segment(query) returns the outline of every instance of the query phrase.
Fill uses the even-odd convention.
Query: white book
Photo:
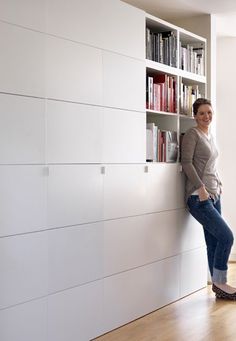
[[[158,127],[153,123],[147,123],[146,128],[151,130],[152,132],[152,141],[153,157],[153,161],[157,161],[157,137]]]
[[[151,130],[150,129],[146,129],[146,160],[149,161],[153,161],[153,156],[154,158],[153,151],[153,134]]]

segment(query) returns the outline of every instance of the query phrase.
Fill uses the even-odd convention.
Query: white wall
[[[236,55],[236,37],[221,37],[217,39],[217,76],[216,80],[217,90],[217,138],[220,155],[219,158],[219,171],[223,184],[223,189],[222,202],[223,214],[236,237],[236,223],[235,204],[236,182],[235,172],[236,166],[236,156],[235,152],[236,138],[236,117],[235,94],[235,89],[236,69],[235,65]],[[236,260],[236,242],[234,244],[231,255],[231,259]]]

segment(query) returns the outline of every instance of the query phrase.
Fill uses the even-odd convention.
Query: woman
[[[223,298],[232,300],[236,300],[236,288],[227,284],[227,264],[233,242],[233,234],[221,215],[221,206],[220,202],[221,184],[216,169],[216,159],[218,155],[212,136],[209,130],[213,114],[211,102],[203,98],[198,98],[193,105],[193,111],[197,126],[188,130],[183,137],[181,155],[181,161],[183,169],[186,175],[186,196],[187,206],[192,216],[203,226],[206,243],[209,269],[212,277],[212,289],[215,293],[217,298]]]

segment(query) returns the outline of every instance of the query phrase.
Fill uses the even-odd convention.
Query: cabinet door
[[[111,109],[113,108],[104,108],[104,128],[103,151],[103,163],[132,163],[145,162],[145,152],[146,124],[146,119],[144,113],[139,113],[130,111]]]
[[[82,341],[88,341],[99,335],[103,334],[103,281],[100,280],[54,294],[49,296],[48,301],[48,340],[65,341],[73,341],[77,340]]]
[[[54,229],[49,231],[49,292],[51,293],[82,284],[102,278],[103,274],[103,222],[98,223],[89,224],[59,229]]]
[[[181,232],[182,226],[178,226],[179,216],[179,210],[173,210],[171,211],[161,212],[157,213],[106,221],[104,223],[104,268],[105,276],[110,276],[110,275],[155,262],[162,259],[176,255],[180,252],[181,240]]]
[[[0,0],[0,18],[1,20],[9,23],[18,25],[37,30],[45,33],[46,25],[46,4],[47,0],[34,1],[22,0],[20,2],[16,0]]]
[[[144,171],[144,165],[110,165],[106,167],[104,179],[104,215],[105,219],[110,219],[142,214],[145,212],[146,192],[146,175],[147,175]]]
[[[47,232],[33,233],[23,235],[0,238],[0,271],[1,275],[0,288],[0,309],[4,308],[47,295],[48,291],[48,245]]]
[[[0,33],[1,55],[0,72],[1,76],[0,83],[0,91],[3,92],[36,96],[41,97],[45,97],[45,35],[13,25],[4,23],[0,23]]]
[[[104,314],[106,331],[116,328],[146,314],[151,312],[179,298],[179,257],[175,256],[155,263],[118,274],[104,279]]]
[[[181,297],[188,295],[191,293],[204,287],[207,285],[207,261],[206,248],[202,247],[181,254],[181,266],[180,270],[181,282]]]
[[[47,341],[47,299],[43,299],[35,300],[6,309],[0,310],[0,339],[6,341],[33,341]]]
[[[103,117],[102,108],[95,106],[84,105],[73,103],[49,100],[47,103],[47,158],[49,163],[97,163],[101,162],[102,155],[102,131]]]
[[[136,58],[143,59],[145,58],[145,12],[131,6],[120,1],[116,1],[102,0],[102,24],[103,22],[102,47],[105,49]]]
[[[49,167],[48,190],[48,227],[60,227],[74,225],[96,221],[101,221],[103,214],[103,205],[102,201],[103,185],[103,176],[101,173],[101,167],[94,165],[57,165]]]
[[[191,216],[189,212],[185,209],[181,209],[177,211],[179,212],[179,213],[176,218],[176,222],[178,226],[178,229],[180,237],[181,244],[180,245],[180,252],[184,252],[201,247],[205,246],[204,234],[202,225],[200,225],[196,219]]]
[[[69,101],[92,104],[101,104],[102,100],[102,52],[96,48],[51,36],[47,36],[46,41],[47,54],[46,65],[47,89],[47,97],[51,99],[55,99]]]
[[[124,109],[133,110],[144,112],[145,110],[145,62],[124,56],[109,52],[103,50],[103,73],[104,83],[103,90],[104,88],[103,103],[105,106]]]
[[[69,0],[66,2],[63,0],[51,0],[47,2],[48,21],[47,24],[47,32],[56,36],[65,38],[74,41],[79,42],[98,47],[102,48],[101,44],[102,34],[102,10],[101,1],[87,0],[86,1],[80,0]]]
[[[0,163],[3,164],[28,164],[36,163],[41,164],[45,162],[45,101],[41,99],[19,96],[0,94],[0,119],[1,123],[0,128]]]
[[[45,229],[46,225],[46,199],[47,177],[45,171],[45,167],[39,166],[21,166],[0,166],[0,189],[1,187],[0,195],[0,236],[5,236]]]
[[[179,164],[171,164],[159,163],[159,164],[148,165],[148,176],[147,203],[146,201],[147,212],[155,212],[185,207],[184,200],[184,186],[183,175],[179,171]]]

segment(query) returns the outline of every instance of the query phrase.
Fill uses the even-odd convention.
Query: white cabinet
[[[180,295],[181,297],[185,296],[206,286],[207,280],[207,261],[206,248],[202,247],[181,254],[181,261],[180,259],[181,265],[180,272],[181,284]]]
[[[51,293],[76,286],[99,279],[103,277],[103,222],[89,224],[52,230],[48,232],[49,239],[49,292]]]
[[[102,50],[67,40],[61,39],[55,37],[47,36],[46,39],[46,49],[47,53],[46,60],[46,72],[47,94],[47,98],[92,104],[102,104]]]
[[[105,106],[124,109],[133,110],[144,112],[145,104],[145,65],[144,61],[131,58],[106,51],[103,51],[103,105]]]
[[[110,165],[105,167],[104,188],[104,219],[111,219],[135,215],[139,215],[145,213],[146,191],[146,177],[147,175],[144,171],[144,165]]]
[[[0,33],[1,55],[0,72],[1,76],[0,83],[0,92],[4,92],[42,97],[46,96],[45,89],[45,35],[40,33],[29,30],[16,26],[0,22]]]
[[[48,188],[48,227],[60,227],[80,224],[84,223],[100,221],[103,217],[103,205],[102,201],[103,189],[103,174],[101,174],[101,167],[94,165],[56,165],[49,167]]]
[[[0,309],[15,305],[19,303],[46,296],[48,292],[48,245],[47,232],[40,232],[17,236],[12,237],[0,238],[0,270],[1,274],[0,289]]]
[[[0,0],[0,20],[13,24],[14,24],[40,31],[41,32],[45,32],[46,28],[46,7],[50,1],[44,0],[35,0],[31,1],[25,0],[17,1],[19,0]]]
[[[145,124],[145,114],[143,113],[129,111],[125,110],[121,110],[109,108],[103,108],[104,118],[103,149],[103,156],[102,158],[104,163],[145,163],[145,141],[146,137]]]
[[[146,203],[147,205],[147,212],[155,212],[185,207],[184,198],[184,178],[181,172],[178,164],[172,164],[166,165],[164,162],[159,164],[149,164],[148,169],[147,199]]]
[[[16,166],[0,166],[0,173],[0,236],[6,236],[14,234],[24,233],[44,229],[46,228],[46,214],[47,180],[46,169],[42,166],[18,165]]]
[[[0,130],[0,164],[41,164],[45,162],[45,100],[27,97],[2,94],[0,94],[0,123],[1,121]]]
[[[77,287],[61,292],[49,296],[48,301],[48,340],[65,341],[73,341],[77,340],[82,341],[87,341],[100,335],[104,332],[103,323],[103,281],[101,280]]]
[[[35,300],[6,309],[0,310],[0,339],[3,341],[48,341],[47,334],[47,298],[42,298],[44,299]]]
[[[86,2],[82,0],[69,0],[66,2],[62,0],[35,0],[33,1],[21,0],[20,4],[18,0],[1,0],[0,5],[0,19],[9,23],[18,25],[52,35],[73,41],[116,52],[136,58],[143,59],[145,52],[145,12],[117,0],[113,1],[105,0],[87,0]]]
[[[76,103],[71,103],[59,101],[47,100],[47,159],[48,163],[97,163],[101,162],[102,157],[103,123],[103,108],[96,106],[84,105]]]
[[[142,267],[137,268],[114,276],[108,277],[104,279],[104,309],[105,325],[106,331],[116,328],[124,324],[159,308],[179,298],[179,257],[176,256]]]
[[[120,219],[105,221],[104,224],[104,272],[106,276],[124,271],[157,261],[169,257],[179,254],[181,251],[182,229],[182,225],[178,223],[183,215],[182,210],[173,210],[158,213],[124,218]]]
[[[191,216],[187,209],[181,209],[183,210],[179,210],[179,214],[176,217],[176,223],[178,226],[179,235],[180,241],[180,252],[185,252],[187,251],[205,246],[205,242],[203,229],[202,225],[199,224],[196,219]]]
[[[66,39],[94,46],[101,47],[102,39],[102,1],[86,0],[88,1],[78,0],[70,0],[66,2],[62,0],[48,0],[47,13],[48,17],[47,24],[47,32],[56,36],[66,38]]]
[[[145,50],[145,12],[133,7],[126,4],[120,1],[101,0],[102,8],[102,47],[107,50],[113,51],[117,53],[129,56],[140,59],[144,60]]]

